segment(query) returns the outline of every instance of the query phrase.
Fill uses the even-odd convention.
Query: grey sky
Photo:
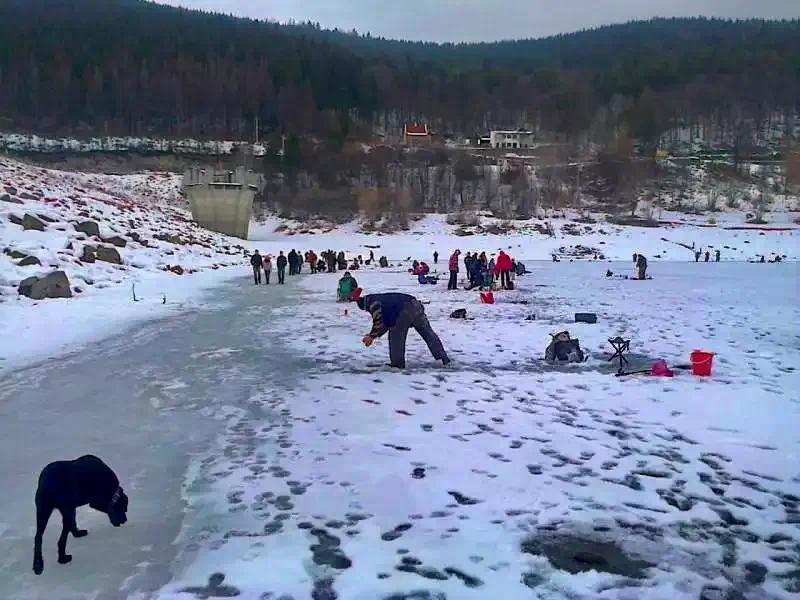
[[[288,20],[319,22],[324,27],[364,32],[391,38],[442,41],[491,41],[501,39],[539,37],[607,24],[654,17],[691,16],[712,16],[732,18],[800,18],[800,0],[158,0],[167,3],[263,19],[268,18],[284,22]]]

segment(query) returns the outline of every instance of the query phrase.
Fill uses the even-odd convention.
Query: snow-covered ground
[[[334,303],[335,276],[301,276],[302,296],[258,319],[253,329],[282,339],[281,351],[252,347],[266,362],[286,365],[281,379],[230,405],[227,431],[193,469],[185,486],[188,508],[174,580],[159,596],[162,600],[194,597],[180,589],[202,591],[212,573],[222,572],[243,598],[439,599],[498,598],[615,598],[620,599],[789,598],[800,592],[800,459],[797,452],[799,417],[797,265],[656,263],[647,282],[604,277],[606,264],[539,263],[494,305],[480,305],[476,293],[419,285],[402,270],[355,273],[367,292],[402,290],[419,296],[455,363],[442,369],[412,331],[406,373],[365,366],[388,358],[385,340],[368,350],[359,345],[370,319],[354,307]],[[631,339],[632,368],[650,365],[657,357],[681,367],[696,347],[716,352],[713,377],[700,379],[680,369],[672,380],[643,375],[615,378],[607,338],[619,335]],[[550,333],[567,328],[592,356],[584,365],[553,369],[540,361]],[[596,325],[572,323],[574,311],[596,311]],[[448,313],[462,306],[474,320],[451,320]],[[628,263],[610,266],[624,272]]]
[[[239,242],[198,229],[175,203],[174,182],[158,174],[112,177],[62,173],[0,159],[0,221],[0,245],[37,258],[42,265],[18,266],[19,258],[0,257],[0,437],[0,471],[6,476],[0,517],[0,597],[20,600],[147,597],[157,589],[159,600],[220,596],[237,590],[244,600],[547,598],[554,599],[791,598],[800,592],[800,462],[796,430],[800,424],[798,231],[739,230],[744,215],[724,214],[715,228],[702,219],[656,229],[552,219],[556,238],[536,232],[537,221],[517,222],[512,234],[459,236],[439,215],[423,218],[402,235],[362,234],[355,222],[325,233],[275,234],[276,221],[253,227],[251,242]],[[302,275],[283,287],[252,287],[244,250],[335,249],[367,258],[370,247],[394,266],[354,272],[367,292],[401,290],[418,295],[455,362],[446,370],[433,361],[412,331],[405,374],[365,366],[387,358],[386,341],[364,350],[359,341],[370,327],[366,314],[334,302],[336,275]],[[131,522],[114,531],[88,510],[78,515],[93,531],[87,540],[70,540],[76,561],[67,568],[54,564],[55,517],[47,536],[44,577],[30,574],[33,485],[45,462],[89,452],[104,456],[119,471],[131,494]],[[419,285],[407,275],[408,258],[428,259],[438,249],[440,272],[454,247],[464,251],[508,251],[532,270],[491,306],[479,304],[476,293]],[[699,379],[679,369],[675,378],[614,377],[607,339],[618,334],[631,339],[632,368],[649,366],[657,357],[682,366],[696,347],[716,352],[713,378]],[[61,267],[82,291],[69,299],[33,301],[15,296],[19,279]],[[552,369],[540,361],[550,333],[567,328],[592,358],[578,367]],[[119,265],[78,261],[85,243],[99,244],[73,228],[85,219],[99,223],[101,238],[126,237]],[[634,251],[649,256],[652,281],[627,281]],[[695,264],[692,247],[722,251],[722,263]],[[9,219],[28,213],[44,221],[45,231],[24,230]],[[598,324],[574,324],[574,312],[597,312]],[[449,320],[449,313],[463,306],[474,320]],[[782,264],[749,264],[761,256],[787,258]],[[768,220],[791,227],[793,215],[779,214]],[[222,586],[206,585],[214,572],[226,574]],[[180,277],[162,269],[177,263],[188,272]]]

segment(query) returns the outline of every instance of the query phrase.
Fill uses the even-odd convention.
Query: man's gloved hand
[[[374,338],[369,335],[367,335],[362,338],[362,343],[367,347],[371,346],[374,342]]]

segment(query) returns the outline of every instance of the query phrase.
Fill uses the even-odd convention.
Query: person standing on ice
[[[362,338],[362,343],[369,348],[376,339],[388,333],[389,339],[390,367],[405,369],[405,350],[408,331],[413,327],[425,342],[434,358],[441,361],[445,366],[451,362],[439,337],[433,330],[428,320],[421,302],[413,296],[401,293],[383,293],[358,297],[357,304],[359,308],[371,314],[373,322],[371,332]]]
[[[438,251],[434,251],[433,254],[434,263],[435,265],[438,264],[438,260],[439,256]]]
[[[253,255],[250,260],[251,265],[253,270],[254,284],[257,285],[261,284],[262,257],[257,249],[256,249]]]
[[[708,251],[706,251],[704,257],[704,262],[709,262],[710,256],[710,252]]]
[[[265,278],[265,284],[268,285],[270,284],[270,278],[272,267],[272,259],[271,255],[266,255],[263,260],[263,266]]]
[[[699,262],[702,252],[701,250],[697,250],[696,252],[695,250],[695,262]]]
[[[500,251],[496,262],[495,271],[495,275],[499,274],[502,288],[507,289],[509,288],[510,276],[512,265],[511,257],[503,251]]]
[[[721,252],[718,248],[715,252],[715,262],[720,262],[721,256]]]
[[[459,263],[460,249],[456,249],[453,253],[449,259],[449,265],[448,265],[450,276],[448,286],[448,290],[457,290],[457,281],[459,269]]]
[[[288,261],[286,257],[283,253],[283,251],[280,251],[276,261],[278,281],[278,284],[285,284],[285,274],[286,268]]]
[[[646,257],[641,254],[634,254],[635,261],[638,272],[638,280],[646,280],[647,261]]]

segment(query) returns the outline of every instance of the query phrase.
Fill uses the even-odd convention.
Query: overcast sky
[[[654,17],[695,16],[782,18],[800,18],[800,0],[158,0],[166,3],[284,22],[288,20],[319,22],[323,27],[357,31],[391,38],[440,41],[491,41],[501,39],[539,37],[607,24]]]

